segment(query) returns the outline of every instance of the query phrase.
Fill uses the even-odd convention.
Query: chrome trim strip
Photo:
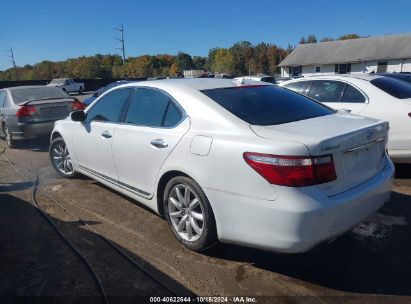
[[[118,181],[107,176],[99,173],[93,170],[80,165],[76,165],[76,167],[80,167],[79,168],[88,172],[111,183],[128,191],[145,198],[147,199],[151,199],[152,198],[152,194],[131,186],[122,182]]]
[[[343,151],[343,153],[350,153],[365,149],[374,145],[385,140],[385,137],[381,137],[381,138],[375,140],[371,142],[354,148]]]

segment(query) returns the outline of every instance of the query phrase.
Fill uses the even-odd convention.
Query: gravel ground
[[[138,296],[175,294],[179,295],[268,296],[258,298],[259,302],[299,303],[348,302],[359,303],[370,302],[409,303],[411,299],[411,228],[411,166],[397,166],[397,176],[391,200],[375,215],[329,245],[308,253],[293,255],[282,255],[244,247],[222,244],[202,254],[193,253],[183,248],[173,237],[164,220],[136,202],[125,197],[86,177],[69,180],[62,179],[54,171],[49,163],[47,152],[47,139],[26,142],[17,150],[5,150],[5,154],[32,181],[38,171],[41,191],[37,196],[39,204],[52,218],[61,231],[87,258],[99,276],[106,291],[112,301],[136,303]],[[30,196],[32,184],[18,175],[10,165],[0,156],[0,296],[52,296],[71,301],[85,300],[97,302],[103,301],[99,289],[89,270],[33,207]],[[164,286],[127,261],[103,241],[98,235],[102,235],[126,252],[137,263],[162,280]],[[98,234],[89,231],[85,226],[78,222],[79,218],[92,227]],[[4,142],[0,140],[0,152],[5,148]]]

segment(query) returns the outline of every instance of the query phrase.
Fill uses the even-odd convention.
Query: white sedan
[[[301,252],[328,241],[347,231],[380,208],[390,197],[394,168],[385,151],[388,123],[374,119],[339,113],[294,92],[261,82],[246,83],[227,79],[177,79],[132,83],[113,88],[97,99],[84,111],[72,112],[68,118],[56,122],[51,138],[50,157],[52,165],[64,177],[71,178],[80,172],[142,203],[166,218],[175,237],[191,250],[202,251],[219,241],[283,252]]]
[[[389,122],[390,126],[388,146],[389,155],[395,163],[411,163],[411,85],[398,79],[376,75],[332,75],[330,76],[320,76],[303,78],[281,83],[280,85],[317,100],[333,108],[350,112],[354,114],[385,120]]]

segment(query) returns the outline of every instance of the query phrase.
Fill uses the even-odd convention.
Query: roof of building
[[[317,43],[301,44],[288,55],[280,64],[280,66],[315,65],[316,64],[332,64],[339,63],[358,62],[371,60],[411,58],[411,33],[405,34],[382,36],[337,41],[323,42]]]

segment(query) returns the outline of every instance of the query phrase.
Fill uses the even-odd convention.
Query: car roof
[[[330,79],[341,79],[339,80],[346,79],[358,79],[367,81],[371,81],[371,80],[384,77],[384,76],[373,74],[344,74],[340,75],[322,75],[308,76],[300,78],[292,79],[289,81],[283,83],[287,83],[313,80]]]
[[[251,84],[246,82],[244,83],[234,79],[212,78],[192,78],[190,79],[167,79],[151,81],[136,82],[132,82],[124,85],[125,86],[149,86],[167,89],[174,88],[183,90],[186,89],[191,89],[199,91],[203,90],[234,87],[242,86],[246,86]],[[253,85],[267,85],[266,83],[252,82],[252,86]]]

